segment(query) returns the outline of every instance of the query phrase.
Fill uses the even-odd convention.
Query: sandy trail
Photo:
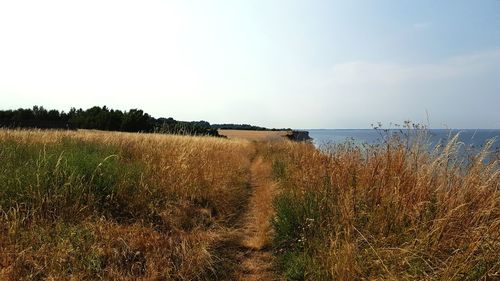
[[[233,276],[234,280],[260,280],[264,281],[271,280],[280,280],[274,270],[274,258],[270,248],[271,227],[270,222],[273,212],[273,199],[276,188],[275,184],[272,180],[270,164],[265,162],[261,157],[257,157],[252,164],[251,169],[251,180],[252,192],[247,210],[243,215],[242,220],[242,224],[238,232],[236,240],[238,252],[235,255],[236,270]]]

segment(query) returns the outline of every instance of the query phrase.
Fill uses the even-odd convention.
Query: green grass
[[[321,206],[320,197],[313,192],[308,192],[303,195],[297,195],[292,192],[284,192],[275,199],[275,207],[276,215],[272,222],[274,231],[274,236],[273,243],[278,259],[278,264],[287,280],[328,280],[316,257],[315,253],[318,247],[322,247],[325,239],[323,230],[317,222],[321,222],[321,212],[325,209]]]
[[[272,168],[272,172],[274,179],[279,180],[284,179],[286,174],[286,167],[284,162],[278,159],[275,159],[273,162]]]
[[[6,213],[15,211],[19,214],[24,214],[28,220],[39,219],[56,220],[54,219],[76,220],[91,212],[96,212],[118,218],[122,212],[123,204],[119,199],[119,194],[124,192],[128,193],[132,192],[140,177],[141,167],[136,163],[122,159],[120,149],[115,146],[82,141],[73,139],[65,139],[61,142],[48,144],[33,143],[27,144],[21,144],[10,141],[3,141],[0,145],[0,160],[3,164],[0,173],[0,181],[2,185],[0,192],[0,210]]]

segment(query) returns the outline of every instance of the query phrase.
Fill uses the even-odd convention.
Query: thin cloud
[[[331,69],[323,74],[321,94],[318,100],[322,101],[319,107],[323,107],[328,114],[319,113],[318,119],[342,120],[351,115],[358,126],[363,127],[367,126],[357,120],[366,120],[392,122],[401,122],[404,118],[425,122],[425,110],[429,109],[434,118],[433,122],[437,127],[441,123],[446,123],[454,127],[497,127],[499,115],[494,105],[500,104],[500,98],[497,93],[500,85],[497,77],[500,77],[500,50],[454,57],[428,64],[405,64],[390,62],[353,61],[334,65]],[[483,113],[471,116],[466,113],[472,110],[478,110]],[[485,120],[492,120],[487,125]],[[337,123],[329,126],[336,127]]]

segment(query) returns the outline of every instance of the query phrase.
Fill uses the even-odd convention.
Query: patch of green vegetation
[[[275,180],[280,180],[285,178],[286,174],[286,167],[285,162],[278,159],[276,159],[273,161],[272,168],[272,173]]]
[[[286,253],[282,258],[282,265],[284,269],[284,275],[287,280],[306,280],[306,272],[308,267],[311,263],[310,257],[302,253],[298,252]]]
[[[302,196],[297,196],[290,192],[285,191],[275,199],[275,205],[276,214],[272,224],[275,231],[273,244],[278,257],[280,267],[287,280],[326,280],[326,274],[323,272],[311,253],[315,247],[322,247],[315,242],[321,239],[321,234],[318,230],[316,223],[319,219],[321,210],[317,195],[311,191]]]
[[[142,169],[138,163],[129,161],[122,161],[120,156],[121,152],[118,146],[66,138],[60,142],[47,144],[33,143],[16,143],[8,140],[0,142],[0,161],[3,165],[0,171],[0,179],[2,186],[0,193],[0,208],[7,212],[13,209],[41,218],[52,219],[62,218],[69,220],[77,220],[79,214],[83,212],[96,211],[113,215],[118,207],[123,207],[117,200],[117,195],[122,192],[133,192],[139,180]]]
[[[291,245],[295,244],[299,240],[302,221],[301,220],[301,216],[298,212],[296,206],[292,205],[294,203],[292,198],[289,194],[284,194],[277,197],[275,201],[275,207],[276,213],[275,217],[273,221],[273,226],[275,231],[274,242],[275,247],[281,250],[286,249]]]
[[[279,262],[282,269],[283,275],[287,280],[295,281],[306,280],[315,280],[313,281],[329,280],[327,276],[321,269],[318,265],[317,261],[314,260],[313,255],[306,252],[297,251],[295,252],[289,252],[281,256]]]
[[[296,248],[307,242],[305,239],[312,238],[318,234],[315,226],[320,216],[320,203],[317,196],[312,192],[308,192],[302,196],[296,196],[292,193],[285,192],[275,199],[275,207],[276,213],[275,218],[273,221],[273,226],[275,230],[275,245],[278,247],[287,247],[292,246]]]

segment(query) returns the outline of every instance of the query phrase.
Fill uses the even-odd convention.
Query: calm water
[[[381,132],[373,129],[309,129],[309,134],[313,139],[314,144],[317,146],[327,143],[341,143],[350,140],[360,144],[365,143],[374,144],[383,140],[384,136]],[[449,138],[449,137],[459,133],[459,141],[464,143],[466,146],[481,147],[488,139],[496,138],[495,144],[493,146],[494,150],[500,148],[500,129],[467,129],[463,130],[437,129],[429,129],[429,140],[432,145],[442,142],[446,142]],[[400,130],[391,130],[391,132],[396,132]]]

